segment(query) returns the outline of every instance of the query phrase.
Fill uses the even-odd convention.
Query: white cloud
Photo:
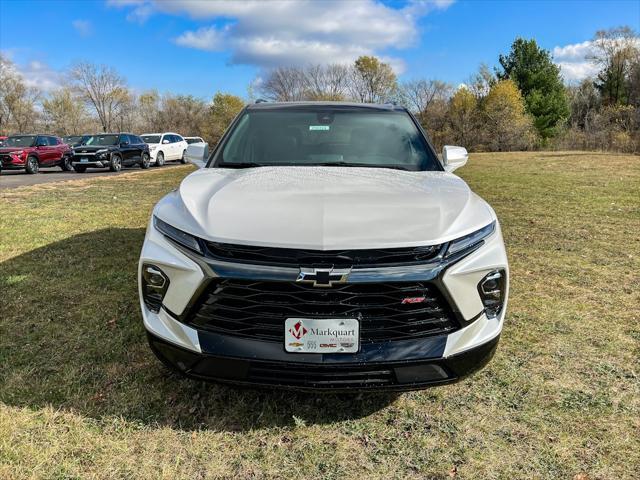
[[[566,81],[573,82],[580,81],[587,78],[595,76],[598,72],[599,68],[590,58],[596,53],[593,41],[584,41],[584,42],[562,46],[556,46],[552,52],[554,58],[554,62],[560,67],[563,76]],[[640,49],[640,40],[637,40],[637,44]]]
[[[562,59],[567,60],[571,59],[578,60],[584,60],[585,58],[593,53],[593,48],[592,41],[585,41],[581,43],[567,45],[563,47],[556,46],[553,50],[553,55],[555,59]]]
[[[572,82],[580,81],[595,75],[598,71],[598,67],[593,62],[587,58],[593,54],[593,43],[589,40],[584,42],[562,46],[556,46],[552,52],[554,58],[554,62],[560,67],[562,75],[565,81]]]
[[[599,70],[598,66],[591,62],[587,61],[580,62],[555,62],[560,68],[562,76],[566,82],[578,82],[587,78],[595,76]]]
[[[34,87],[46,93],[58,88],[62,85],[64,77],[63,73],[54,69],[47,64],[37,60],[32,60],[26,63],[16,63],[16,49],[1,49],[0,54],[11,62],[10,66],[10,70],[21,76],[26,87]]]
[[[195,20],[213,22],[208,26],[184,32],[173,40],[179,45],[206,51],[228,50],[231,54],[230,62],[234,64],[249,64],[264,67],[310,63],[347,63],[364,54],[381,54],[388,50],[407,48],[418,40],[417,20],[432,11],[447,9],[455,0],[412,0],[400,8],[387,5],[378,0],[356,0],[329,2],[313,0],[273,0],[269,1],[251,0],[241,2],[232,0],[208,1],[192,0],[108,0],[111,6],[133,8],[129,15],[144,8],[148,15],[154,12],[176,15],[185,15]],[[402,61],[388,56],[388,61],[400,71],[404,68]]]
[[[154,9],[152,5],[148,4],[142,4],[133,9],[127,16],[127,20],[132,22],[136,22],[141,24],[145,23],[150,16],[154,13]]]
[[[39,89],[46,93],[56,89],[60,87],[62,83],[64,74],[52,68],[48,64],[35,60],[33,60],[25,64],[15,66],[17,72],[21,75],[26,86],[30,87],[34,87]]]
[[[107,5],[110,6],[119,8],[124,7],[133,7],[126,17],[128,21],[138,23],[143,25],[156,10],[154,4],[148,0],[107,0]]]
[[[216,51],[221,50],[224,39],[224,32],[214,27],[204,27],[194,31],[187,31],[175,39],[175,43],[181,46],[193,48],[208,51]]]
[[[72,22],[72,25],[79,35],[85,37],[91,35],[93,31],[93,28],[91,22],[87,20],[77,19]]]

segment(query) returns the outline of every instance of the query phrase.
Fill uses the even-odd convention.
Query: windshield
[[[37,136],[33,135],[27,136],[12,136],[7,139],[4,146],[11,147],[30,147],[35,145],[36,143]]]
[[[83,143],[85,145],[95,145],[100,146],[117,145],[118,135],[111,134],[109,135],[93,135],[88,137]]]
[[[160,142],[160,136],[158,135],[142,135],[141,137],[144,142],[148,144],[159,144]]]
[[[442,170],[439,162],[409,115],[403,111],[384,111],[361,108],[352,108],[323,106],[317,107],[270,109],[244,112],[222,147],[216,152],[215,165],[219,167],[279,165],[310,166],[316,165],[331,166],[358,166],[392,168],[408,170]]]
[[[67,137],[63,137],[63,139],[64,143],[69,144],[75,144],[80,142],[83,138],[83,136],[65,136]]]

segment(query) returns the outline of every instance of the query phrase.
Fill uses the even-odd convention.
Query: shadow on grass
[[[207,429],[225,431],[240,431],[264,427],[327,423],[364,417],[386,407],[398,397],[394,394],[356,395],[323,395],[276,391],[244,389],[184,379],[166,370],[149,350],[139,310],[136,277],[136,265],[144,234],[144,229],[106,229],[72,237],[31,251],[0,263],[0,388],[0,401],[10,405],[36,409],[48,406],[72,411],[100,421],[109,417],[120,417],[132,422],[186,429]]]

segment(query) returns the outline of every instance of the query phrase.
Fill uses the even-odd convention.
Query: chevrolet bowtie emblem
[[[348,277],[351,272],[351,268],[342,268],[338,269],[332,268],[311,268],[301,267],[299,275],[296,281],[303,283],[310,283],[315,287],[331,287],[335,284],[346,282]]]

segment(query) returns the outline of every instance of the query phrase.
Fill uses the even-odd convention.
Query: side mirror
[[[127,141],[123,141],[125,142],[121,142],[120,144],[123,148],[124,147],[129,145],[129,142]]]
[[[36,145],[36,147],[39,147],[48,146],[48,143],[40,142],[39,141]]]
[[[190,163],[194,165],[199,168],[203,168],[205,166],[207,159],[209,155],[209,150],[208,143],[200,143],[188,145],[185,155],[185,159]]]
[[[464,147],[444,145],[442,153],[442,158],[445,170],[450,173],[463,166],[467,163],[468,159],[468,152]]]
[[[168,144],[170,143],[169,140],[165,139],[162,141],[162,144]]]

